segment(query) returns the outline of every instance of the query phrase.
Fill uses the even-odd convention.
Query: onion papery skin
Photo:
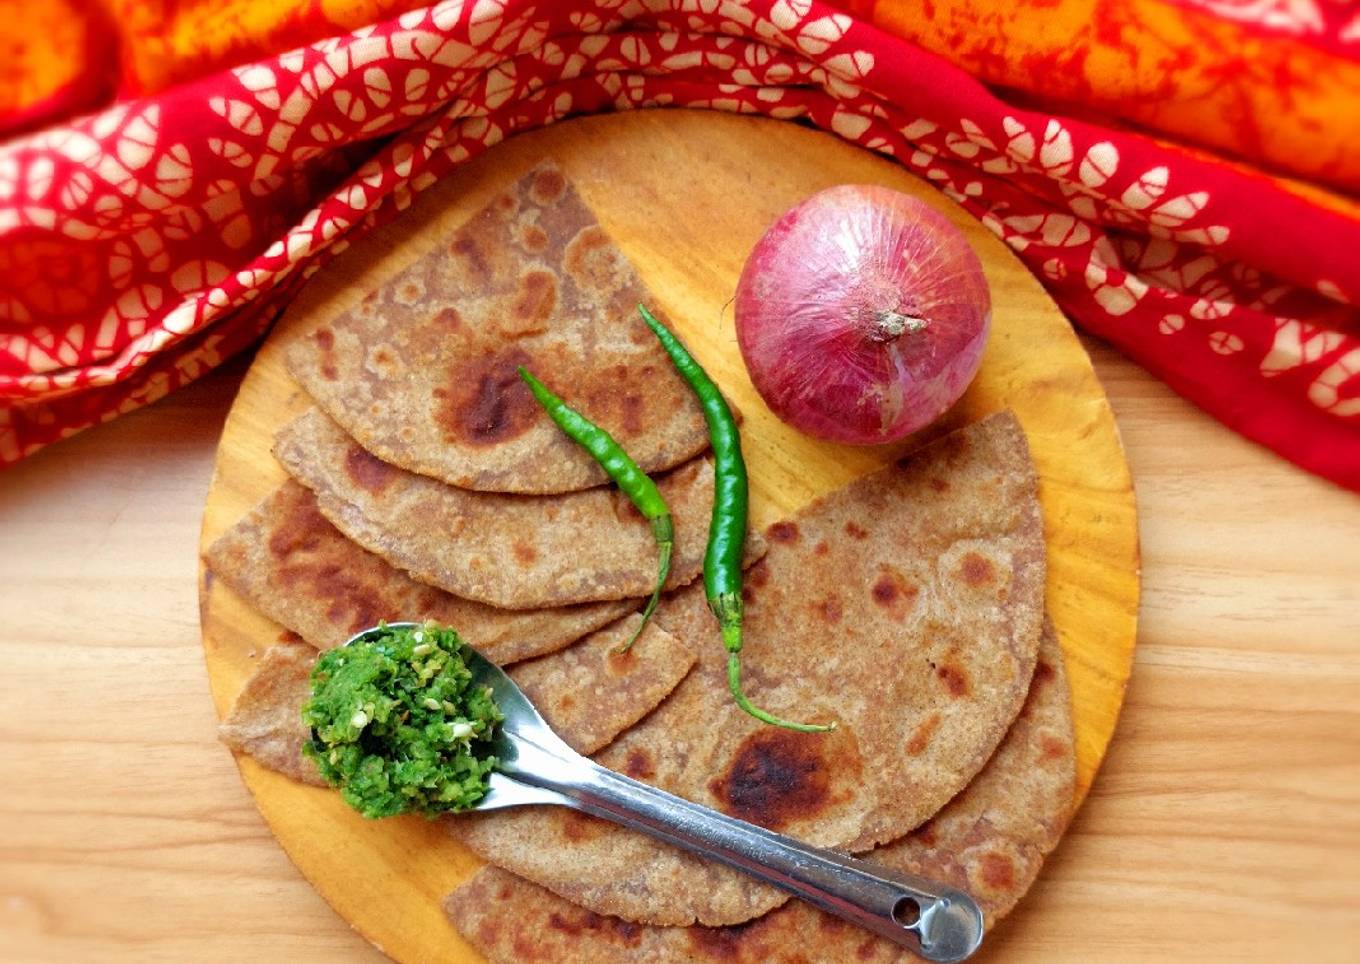
[[[744,265],[735,300],[736,329],[741,352],[755,387],[778,417],[814,437],[847,444],[869,445],[895,442],[935,421],[960,398],[978,370],[990,326],[990,295],[981,263],[960,231],[945,217],[915,198],[881,186],[845,185],[823,190],[788,211],[761,238]]]

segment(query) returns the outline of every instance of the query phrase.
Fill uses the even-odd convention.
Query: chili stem
[[[652,529],[658,548],[658,578],[652,594],[642,613],[642,621],[631,637],[614,652],[620,653],[628,652],[657,607],[664,585],[669,573],[674,545],[673,526],[670,514],[652,519]]]

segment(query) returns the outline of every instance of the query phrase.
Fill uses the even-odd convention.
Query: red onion
[[[957,227],[919,200],[883,187],[844,185],[821,191],[785,213],[758,242],[744,266],[734,303],[739,345],[755,387],[778,417],[811,435],[831,441],[873,445],[898,440],[935,420],[961,396],[977,371],[990,324],[990,296],[980,262]]]

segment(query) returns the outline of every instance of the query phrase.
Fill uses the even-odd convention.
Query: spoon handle
[[[983,937],[983,919],[979,908],[967,893],[834,851],[813,847],[625,777],[573,754],[570,758],[527,742],[520,742],[518,759],[506,775],[518,781],[556,791],[567,805],[652,836],[705,857],[712,858],[783,889],[825,911],[889,939],[930,961],[962,961],[976,950]]]

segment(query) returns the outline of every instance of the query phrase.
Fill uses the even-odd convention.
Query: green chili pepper
[[[720,390],[674,335],[640,304],[639,311],[699,400],[708,426],[715,463],[715,492],[704,566],[704,583],[709,606],[719,622],[724,646],[728,653],[728,684],[735,700],[744,711],[764,722],[803,732],[824,732],[835,728],[835,723],[820,725],[794,723],[779,718],[753,705],[742,691],[740,679],[740,653],[742,646],[743,601],[742,596],[742,560],[748,521],[748,481],[737,424]]]
[[[571,438],[585,448],[649,522],[659,550],[658,577],[654,591],[643,612],[643,618],[637,629],[618,651],[625,652],[633,645],[655,609],[669,572],[674,541],[673,526],[669,509],[658,488],[610,434],[570,407],[521,365],[517,371],[553,421]]]

